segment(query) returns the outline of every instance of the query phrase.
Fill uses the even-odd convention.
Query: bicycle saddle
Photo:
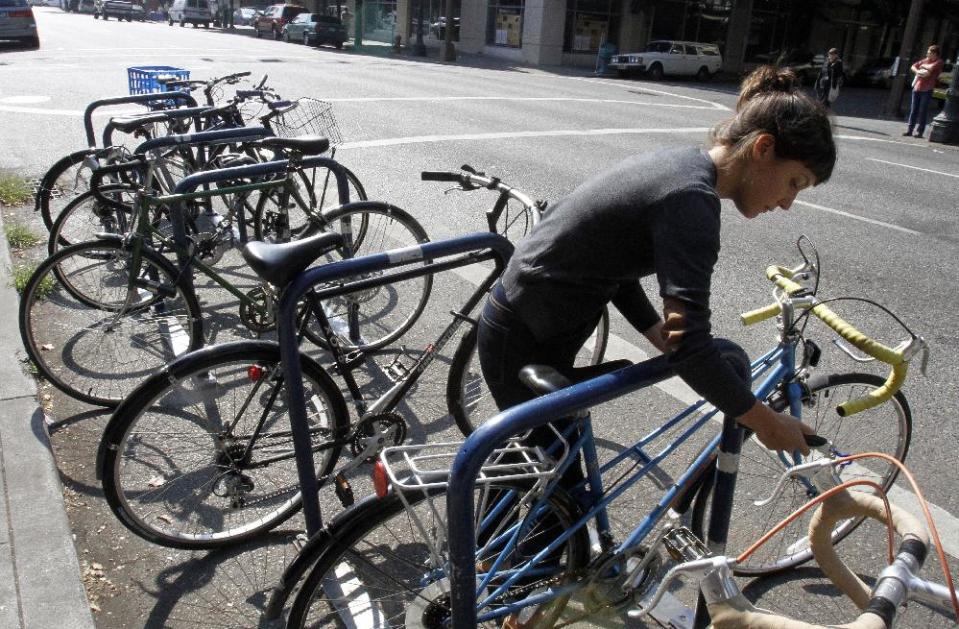
[[[313,135],[307,135],[294,138],[268,137],[258,141],[258,144],[266,148],[270,148],[290,150],[303,155],[317,155],[326,152],[329,148],[329,139],[323,136]]]
[[[283,288],[291,282],[296,275],[307,268],[319,257],[343,244],[343,238],[341,234],[333,232],[322,232],[314,236],[289,243],[273,244],[255,241],[246,244],[242,252],[243,258],[260,278],[279,288]]]
[[[633,365],[631,361],[624,359],[620,359],[584,367],[574,367],[567,376],[550,366],[542,365],[528,365],[521,369],[519,376],[521,381],[531,390],[538,395],[544,395],[583,381]]]
[[[121,116],[111,118],[110,125],[116,129],[129,134],[145,125],[164,121],[168,120],[168,116],[164,113],[159,112],[143,115]]]

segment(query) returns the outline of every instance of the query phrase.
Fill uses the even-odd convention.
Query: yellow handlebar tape
[[[845,417],[879,405],[890,399],[901,387],[905,380],[908,366],[902,351],[895,350],[870,338],[846,322],[824,304],[819,304],[811,308],[811,312],[848,342],[867,354],[891,366],[892,370],[883,386],[872,391],[862,398],[842,403],[837,408],[838,415]],[[766,269],[767,278],[789,294],[802,290],[802,286],[792,280],[792,272],[783,267],[771,266]],[[775,316],[780,312],[781,308],[778,303],[741,314],[741,320],[744,325],[751,325]]]

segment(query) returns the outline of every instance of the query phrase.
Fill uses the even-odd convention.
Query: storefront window
[[[366,0],[362,6],[364,21],[364,37],[371,40],[391,43],[395,32],[396,6],[396,0]]]
[[[524,0],[491,0],[489,7],[489,13],[487,43],[493,45],[520,48],[522,44],[522,37]]]
[[[620,8],[621,2],[617,0],[568,0],[564,40],[564,52],[596,52],[602,44],[608,42],[617,45],[620,22]]]

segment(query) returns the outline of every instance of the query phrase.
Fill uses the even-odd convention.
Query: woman
[[[478,328],[478,349],[484,376],[497,404],[502,410],[532,398],[532,394],[518,379],[518,371],[527,364],[547,364],[562,372],[571,368],[576,353],[593,330],[604,306],[610,302],[659,350],[667,353],[676,373],[709,402],[750,430],[770,449],[809,453],[803,435],[814,433],[810,427],[757,401],[749,389],[747,368],[742,368],[743,351],[729,352],[730,343],[715,342],[710,333],[710,279],[720,246],[720,199],[730,199],[747,220],[780,207],[788,210],[799,190],[828,181],[837,156],[827,111],[799,90],[795,74],[766,66],[758,69],[744,81],[734,117],[718,125],[712,132],[712,147],[707,151],[690,147],[635,156],[588,181],[553,206],[536,231],[520,243],[485,306]],[[661,319],[638,281],[654,273],[658,278],[665,316]],[[554,440],[548,428],[535,432],[531,441],[544,445]]]
[[[940,57],[940,48],[936,45],[932,45],[928,48],[926,57],[912,65],[910,70],[915,76],[912,86],[911,104],[907,130],[902,136],[912,136],[914,128],[918,126],[915,137],[922,138],[925,130],[929,106],[934,88],[943,68],[943,62]]]
[[[820,102],[828,109],[838,96],[838,91],[842,84],[844,74],[842,61],[839,56],[839,51],[835,48],[831,48],[828,53],[817,82],[816,89]]]

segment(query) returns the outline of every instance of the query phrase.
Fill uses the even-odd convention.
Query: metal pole
[[[929,141],[938,143],[959,144],[959,52],[954,64],[950,87],[947,92],[943,111],[933,119],[930,128]]]
[[[355,3],[354,26],[354,48],[358,48],[362,45],[363,23],[363,0],[356,0]]]
[[[456,53],[453,41],[453,35],[455,27],[455,23],[453,14],[454,0],[446,0],[445,7],[445,18],[446,22],[445,33],[445,39],[442,57],[442,61],[454,61],[456,58]]]
[[[912,54],[923,6],[925,0],[912,0],[904,32],[903,39],[900,49],[896,75],[893,79],[889,98],[885,110],[894,116],[901,116],[901,100],[906,81],[910,74],[908,69],[910,65],[909,61]]]
[[[426,56],[426,49],[423,38],[423,29],[424,13],[423,8],[424,0],[418,0],[418,6],[416,36],[416,41],[413,47],[413,55],[418,56]]]

